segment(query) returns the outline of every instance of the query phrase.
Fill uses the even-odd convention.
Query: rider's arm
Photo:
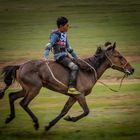
[[[77,54],[76,53],[70,46],[68,42],[68,40],[66,40],[66,46],[67,50],[71,55],[72,57],[77,58],[78,58]]]
[[[51,50],[52,46],[56,43],[58,39],[58,35],[54,33],[53,33],[50,38],[49,44],[48,42],[45,46],[45,50],[44,55],[46,59],[48,58],[50,50]]]

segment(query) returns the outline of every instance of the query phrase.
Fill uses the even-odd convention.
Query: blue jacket
[[[45,58],[48,58],[50,50],[52,49],[56,49],[54,48],[58,46],[55,44],[59,44],[64,46],[65,47],[65,51],[57,53],[54,53],[54,58],[55,60],[59,60],[60,56],[61,57],[69,55],[67,54],[70,53],[72,57],[77,58],[77,55],[74,51],[70,46],[68,42],[67,37],[65,32],[63,33],[62,33],[58,31],[53,31],[55,32],[52,32],[50,36],[50,40],[49,43],[47,43],[45,50],[45,54],[44,52]]]

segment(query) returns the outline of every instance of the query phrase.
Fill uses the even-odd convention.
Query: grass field
[[[131,58],[130,62],[135,69],[135,74],[127,78],[132,79],[140,79],[140,1],[138,0],[92,0],[68,0],[70,1],[62,0],[0,0],[0,65],[9,63],[14,64],[24,60],[43,58],[44,49],[44,45],[48,42],[50,33],[52,29],[56,28],[55,21],[58,16],[66,16],[69,18],[71,26],[68,33],[69,42],[74,50],[78,53],[80,57],[85,57],[93,55],[98,45],[103,44],[107,41],[117,42],[117,49],[125,56]],[[140,83],[127,83],[122,86],[121,92],[115,93],[111,92],[101,85],[96,85],[93,89],[92,94],[87,97],[87,101],[90,109],[90,114],[85,118],[75,123],[67,122],[62,120],[46,134],[44,132],[44,126],[48,124],[60,111],[67,99],[67,97],[45,89],[42,89],[39,96],[33,100],[33,102],[29,105],[38,117],[40,122],[40,128],[38,132],[33,129],[32,123],[29,117],[18,104],[18,100],[16,103],[16,119],[8,125],[3,124],[9,111],[8,98],[8,93],[16,89],[9,89],[3,100],[0,100],[0,140],[46,140],[60,140],[64,139],[71,140],[75,140],[79,139],[83,140],[87,139],[104,140],[140,140]],[[122,73],[108,69],[102,77],[104,79],[121,78]],[[82,112],[78,104],[77,103],[68,114],[75,116]],[[115,84],[110,86],[114,88],[119,86]],[[52,58],[53,54],[50,54],[50,58]],[[134,60],[135,56],[139,59]]]
[[[140,35],[140,0],[115,0],[117,1],[103,0],[98,1],[96,0],[81,0],[77,1],[73,0],[68,1],[62,0],[56,1],[58,0],[39,0],[41,1],[33,0],[28,1],[26,0],[11,0],[0,0],[0,60],[6,60],[32,58],[42,58],[44,49],[44,45],[48,42],[50,33],[52,29],[56,28],[55,22],[57,17],[63,15],[68,17],[70,21],[71,27],[68,33],[70,43],[73,48],[77,51],[80,56],[86,56],[93,55],[98,44],[102,44],[106,41],[117,42],[118,48],[123,54],[128,55],[140,55],[139,47],[140,43],[139,37]]]
[[[87,97],[87,102],[89,106],[90,110],[90,114],[85,118],[75,123],[67,122],[63,119],[59,122],[46,134],[44,132],[44,126],[48,124],[48,122],[52,120],[60,111],[67,99],[67,97],[63,95],[55,93],[46,89],[42,89],[40,95],[35,99],[33,101],[30,106],[39,119],[40,125],[40,129],[37,131],[34,130],[33,125],[29,117],[18,104],[19,100],[16,103],[16,118],[10,124],[6,125],[4,123],[6,117],[9,111],[8,99],[8,95],[6,94],[4,99],[0,101],[0,139],[11,140],[18,140],[19,138],[22,140],[35,140],[33,139],[40,140],[47,140],[45,139],[60,140],[65,139],[72,140],[70,139],[76,140],[78,137],[82,140],[88,139],[103,140],[139,140],[140,136],[140,97],[139,93],[140,89],[140,84],[124,84],[120,92],[116,93],[110,91],[101,85],[97,85],[93,88],[93,92]],[[77,103],[75,104],[68,114],[74,116],[80,114],[82,110]],[[112,88],[117,88],[118,85],[112,85]],[[9,93],[13,88],[7,92]]]

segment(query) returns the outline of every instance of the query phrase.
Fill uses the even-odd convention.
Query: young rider
[[[70,69],[69,86],[68,91],[66,91],[70,94],[80,94],[80,92],[76,89],[76,85],[77,75],[79,69],[77,65],[73,63],[71,59],[68,55],[68,52],[74,58],[78,58],[77,54],[75,52],[70,46],[68,42],[66,32],[67,32],[69,28],[68,19],[65,17],[59,17],[56,22],[58,28],[56,29],[58,30],[53,31],[50,36],[50,40],[47,44],[45,48],[45,59],[48,59],[49,53],[51,49],[53,50],[54,54],[54,58],[56,61],[57,62]]]

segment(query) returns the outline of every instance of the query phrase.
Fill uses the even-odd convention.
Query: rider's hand
[[[48,62],[48,58],[44,57],[44,61]]]
[[[80,58],[81,57],[76,57],[75,60],[79,60]]]

